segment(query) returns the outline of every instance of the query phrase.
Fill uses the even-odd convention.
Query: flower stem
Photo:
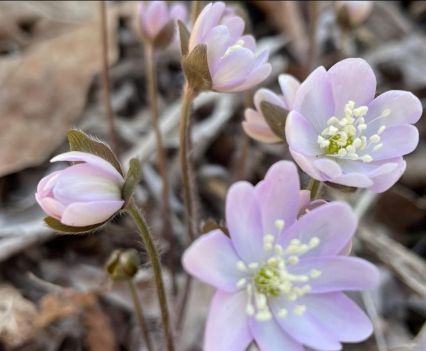
[[[143,216],[132,200],[127,210],[132,217],[138,229],[153,269],[156,287],[160,308],[162,321],[163,331],[166,341],[168,351],[173,351],[175,350],[172,333],[166,295],[162,275],[161,267],[159,257],[153,242],[151,234]]]
[[[162,181],[162,199],[163,221],[163,232],[165,237],[169,243],[169,252],[167,256],[169,261],[169,265],[172,275],[172,286],[173,294],[177,293],[176,271],[174,263],[175,261],[175,248],[172,227],[171,216],[171,212],[169,200],[170,196],[169,183],[167,175],[167,164],[166,151],[163,144],[162,135],[159,124],[158,102],[157,95],[158,90],[156,73],[155,54],[154,47],[147,43],[146,50],[146,67],[148,78],[148,87],[152,124],[156,139],[157,157],[157,164]]]
[[[202,1],[197,0],[195,1],[191,1],[191,21],[192,25],[194,24],[198,16],[201,11],[203,3],[202,2]]]
[[[134,306],[136,315],[138,320],[139,326],[144,337],[146,346],[148,350],[149,351],[153,351],[154,349],[152,343],[146,323],[141,303],[140,303],[136,287],[133,281],[134,280],[129,279],[128,282],[129,291],[130,291]]]
[[[191,181],[191,166],[188,153],[189,137],[189,124],[190,120],[191,106],[195,93],[193,89],[187,83],[184,89],[182,101],[180,124],[180,144],[179,155],[184,194],[185,217],[185,221],[188,237],[191,242],[194,238],[194,227],[193,229],[194,215]]]
[[[311,200],[312,200],[316,199],[319,194],[319,191],[321,186],[321,182],[312,178],[309,183],[308,188],[309,192],[310,190],[310,194]]]
[[[108,71],[108,40],[107,19],[106,2],[103,0],[99,1],[100,18],[101,18],[100,26],[101,36],[102,58],[102,76],[104,95],[104,102],[108,120],[108,125],[110,137],[110,141],[113,149],[116,153],[119,153],[118,145],[118,141],[116,133],[115,125],[114,121],[110,95],[110,81]]]

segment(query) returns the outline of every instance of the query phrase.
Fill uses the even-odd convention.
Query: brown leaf
[[[101,63],[101,55],[99,23],[93,22],[70,31],[60,36],[38,44],[31,48],[22,57],[0,59],[0,176],[14,172],[42,163],[63,142],[66,131],[76,123],[84,106],[89,85],[95,74],[100,71]],[[111,62],[115,60],[117,54],[115,45],[108,45],[111,49],[109,54]]]
[[[197,91],[204,91],[212,89],[212,81],[208,65],[207,54],[207,48],[205,44],[200,44],[195,47],[188,55],[184,57],[183,62],[183,69],[186,77],[191,87]]]

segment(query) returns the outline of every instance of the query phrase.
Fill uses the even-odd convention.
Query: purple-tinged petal
[[[254,98],[254,103],[258,111],[261,111],[261,104],[262,102],[266,102],[285,108],[282,98],[270,90],[269,89],[261,88],[255,93]]]
[[[54,194],[52,193],[53,189],[61,172],[62,171],[55,171],[41,179],[37,187],[37,192],[38,196],[42,197],[46,196]]]
[[[167,5],[165,1],[151,1],[147,7],[145,11],[143,24],[145,31],[149,34],[150,38],[154,39],[169,21],[169,17]]]
[[[300,302],[307,306],[306,314],[311,314],[315,319],[323,328],[328,330],[330,334],[332,334],[341,342],[359,342],[364,340],[370,336],[373,330],[372,323],[360,307],[343,293],[328,293],[324,294],[309,294],[303,297]]]
[[[388,128],[387,127],[381,136],[381,141],[380,141],[383,145],[383,147],[377,151],[366,151],[372,156],[374,160],[382,160],[396,157],[400,156],[405,155],[414,151],[418,144],[419,138],[419,133],[417,128],[411,125],[406,124]]]
[[[187,16],[187,10],[185,6],[182,3],[176,2],[172,4],[170,8],[170,17],[174,20],[178,21],[178,20],[183,22],[186,20]]]
[[[368,111],[365,117],[365,119],[368,124],[368,129],[374,132],[382,125],[389,127],[396,126],[402,124],[413,124],[417,122],[421,116],[423,111],[422,105],[419,99],[414,95],[411,92],[398,90],[393,90],[384,93],[375,98],[368,106]]]
[[[264,63],[259,66],[253,69],[248,75],[247,79],[241,83],[227,90],[229,92],[238,92],[247,90],[256,86],[265,80],[271,73],[272,67],[269,63]]]
[[[123,184],[124,180],[120,173],[108,162],[102,158],[95,155],[83,152],[75,151],[71,151],[64,153],[60,154],[52,158],[50,162],[57,162],[61,161],[76,162],[85,162],[93,166],[101,169],[108,173],[113,177],[121,184]]]
[[[346,257],[342,256],[334,257],[302,257],[300,262],[293,266],[289,266],[289,271],[294,274],[308,274],[313,270],[318,270],[322,273],[319,277],[309,280],[309,284],[311,288],[310,293],[314,294],[340,291],[359,290],[366,290],[375,287],[379,280],[379,274],[377,268],[367,261],[354,257]]]
[[[303,260],[308,257],[337,255],[351,239],[355,232],[357,225],[357,219],[350,206],[342,202],[327,203],[310,211],[303,216],[292,226],[287,230],[281,238],[280,243],[283,247],[287,247],[292,239],[299,239],[302,243],[307,244],[313,237],[317,237],[320,241],[318,246],[312,249],[303,255]]]
[[[237,263],[240,259],[235,251],[231,241],[221,230],[213,230],[207,234],[203,235],[195,241],[192,244],[185,252],[183,256],[182,261],[185,270],[205,283],[212,285],[220,290],[228,292],[235,292],[237,290],[237,282],[241,277],[241,273],[237,271],[236,267]]]
[[[238,16],[226,16],[222,19],[221,24],[227,27],[230,34],[231,39],[234,41],[238,40],[238,38],[240,38],[244,31],[245,24],[242,18]]]
[[[313,162],[313,165],[323,174],[326,179],[330,179],[331,180],[342,175],[342,170],[338,163],[335,161],[331,159],[326,158],[322,158],[317,160]]]
[[[285,131],[286,138],[290,148],[299,153],[301,153],[307,156],[317,156],[323,153],[317,142],[318,133],[310,122],[304,116],[297,112],[298,111],[293,110],[288,114],[286,122]]]
[[[338,62],[328,70],[327,75],[329,81],[331,85],[335,107],[334,114],[329,115],[330,118],[333,115],[340,117],[340,116],[344,116],[344,106],[350,101],[354,101],[357,107],[368,105],[374,98],[376,90],[376,78],[372,69],[368,63],[364,60],[359,58],[349,58]]]
[[[246,109],[245,114],[245,119],[242,123],[243,128],[247,135],[248,135],[254,139],[266,143],[277,143],[283,140],[277,136],[270,128],[267,124],[265,120],[260,114],[260,113],[252,109]]]
[[[98,202],[73,203],[65,208],[61,218],[61,222],[66,225],[73,226],[86,226],[101,223],[107,220],[122,208],[124,201],[96,201]]]
[[[373,181],[367,176],[361,173],[350,173],[346,174],[343,174],[331,180],[328,180],[334,183],[343,185],[351,187],[367,188],[373,185]],[[361,162],[359,161],[352,161],[355,162]]]
[[[279,83],[281,90],[283,94],[283,99],[285,103],[285,107],[289,110],[293,109],[294,101],[295,101],[297,92],[301,84],[297,79],[290,75],[286,74],[281,74],[278,78]]]
[[[317,159],[314,157],[310,157],[306,156],[302,153],[298,152],[295,150],[290,146],[289,150],[293,158],[299,167],[312,178],[313,178],[320,181],[324,181],[326,180],[322,174],[313,166],[313,162]]]
[[[336,351],[342,348],[336,337],[315,320],[312,316],[308,314],[308,308],[302,316],[294,314],[293,309],[297,303],[288,301],[287,298],[277,298],[272,300],[270,305],[276,320],[281,327],[294,339],[300,343],[316,350],[325,351]],[[284,319],[279,316],[280,312],[283,308],[287,309],[288,314]],[[299,300],[296,301],[298,304]]]
[[[231,37],[230,39],[229,31],[227,27],[223,25],[220,25],[213,28],[207,35],[205,39],[205,42],[207,46],[207,55],[209,70],[212,76],[215,74],[223,56],[231,43]]]
[[[396,183],[405,171],[406,167],[406,163],[401,157],[397,162],[397,166],[393,170],[386,173],[383,173],[372,178],[373,184],[369,189],[371,191],[377,193],[381,193],[387,190]]]
[[[261,211],[263,234],[270,234],[274,235],[279,232],[275,224],[276,220],[284,220],[285,226],[291,226],[296,220],[300,205],[300,201],[299,197],[300,187],[299,176],[295,164],[288,161],[280,161],[271,166],[265,176],[264,180],[259,183],[255,188],[255,192],[256,200]]]
[[[330,84],[327,78],[327,73],[324,67],[319,67],[309,75],[305,81],[299,87],[296,98],[294,102],[293,109],[297,111],[307,119],[314,127],[317,132],[320,134],[327,125],[327,121],[334,113],[334,104],[332,92]]]
[[[207,321],[206,331],[204,341],[204,351],[217,351],[221,350],[244,351],[253,339],[250,333],[248,318],[245,312],[247,301],[246,291],[230,294],[217,291],[211,302],[210,310]]]
[[[52,217],[57,218],[55,219],[60,219],[64,210],[64,206],[59,202],[53,198],[47,197],[43,198],[38,196],[38,194],[36,194],[36,199],[38,203],[45,213]]]
[[[291,338],[280,326],[274,319],[267,321],[258,321],[254,318],[251,318],[249,323],[251,332],[257,344],[261,350],[270,351],[304,351],[303,345]]]
[[[226,5],[222,2],[214,2],[216,3],[211,3],[204,7],[197,19],[191,32],[189,43],[189,51],[191,51],[199,44],[203,42],[205,36],[212,28],[218,24],[224,12]]]
[[[240,38],[244,43],[244,45],[243,46],[254,52],[256,52],[256,42],[255,38],[251,35],[244,35]]]
[[[261,214],[256,199],[254,187],[250,183],[243,181],[232,184],[227,194],[226,203],[226,223],[228,227],[233,244],[238,254],[244,261],[249,263],[257,261],[262,255],[262,251],[258,248],[262,248],[263,240],[263,235]]]
[[[120,184],[117,184],[111,175],[103,170],[86,163],[76,164],[63,170],[57,179],[53,192],[55,198],[63,204],[67,205],[73,202],[115,201],[117,200],[121,200],[121,189]]]

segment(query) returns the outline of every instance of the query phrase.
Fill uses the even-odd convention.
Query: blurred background
[[[39,351],[84,351],[144,350],[143,341],[134,318],[132,304],[125,285],[110,283],[104,271],[104,264],[113,249],[136,247],[144,259],[144,250],[130,221],[124,217],[117,218],[106,228],[89,235],[57,236],[42,223],[43,215],[33,197],[39,179],[59,166],[48,162],[53,155],[67,150],[66,132],[74,126],[109,142],[108,123],[102,88],[102,49],[99,1],[1,1],[0,6],[0,350]],[[362,57],[371,64],[378,78],[378,93],[392,89],[410,90],[425,104],[426,95],[426,1],[371,1],[371,10],[358,24],[349,26],[337,1],[229,1],[247,21],[247,31],[253,33],[261,48],[269,48],[272,73],[264,85],[278,92],[277,75],[287,72],[302,80],[318,65],[329,67],[344,57]],[[406,158],[408,166],[402,178],[391,190],[379,195],[360,191],[344,194],[329,188],[324,189],[324,198],[342,198],[352,203],[362,220],[353,252],[378,264],[381,272],[381,285],[371,293],[354,296],[374,321],[376,333],[364,343],[344,346],[345,351],[426,351],[426,123],[423,117],[418,123],[420,142],[417,150]],[[185,281],[179,258],[185,247],[182,198],[177,153],[180,98],[183,81],[178,42],[157,54],[161,125],[167,147],[172,198],[174,240],[170,243],[161,236],[161,181],[155,165],[155,144],[147,102],[144,50],[138,31],[136,1],[112,1],[107,3],[108,57],[111,99],[120,157],[126,167],[131,156],[143,160],[143,176],[136,193],[137,202],[143,207],[162,253],[167,285],[171,286],[170,272],[176,272],[179,287]],[[252,92],[244,94],[203,94],[196,99],[193,120],[193,156],[200,206],[201,232],[214,222],[222,223],[225,194],[230,184],[238,179],[259,180],[274,160],[291,158],[285,145],[266,145],[249,140],[241,128],[244,108],[252,105]],[[212,289],[195,281],[189,299],[186,319],[177,332],[178,350],[201,351],[204,324]],[[149,269],[143,265],[136,279],[150,329],[158,346],[162,350],[157,308]],[[171,245],[177,253],[174,260],[168,254]]]

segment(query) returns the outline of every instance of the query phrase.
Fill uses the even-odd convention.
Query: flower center
[[[291,240],[288,246],[284,248],[276,242],[276,236],[267,233],[263,238],[263,261],[246,264],[240,260],[236,267],[238,271],[247,273],[246,277],[240,279],[237,284],[237,288],[246,288],[248,299],[246,310],[247,314],[254,315],[257,320],[262,321],[268,320],[273,317],[268,304],[268,298],[282,297],[289,301],[295,301],[309,292],[311,288],[308,283],[310,279],[315,279],[321,275],[320,270],[313,270],[305,274],[296,274],[289,272],[288,266],[295,265],[299,262],[299,257],[318,246],[320,242],[319,237],[312,237],[307,243],[303,243],[298,239]],[[305,305],[295,305],[292,311],[295,315],[303,315],[306,309]],[[284,227],[284,221],[278,220],[274,223],[278,231],[277,236],[280,235]],[[281,308],[278,314],[281,318],[285,318],[289,312],[286,308]]]
[[[380,136],[385,129],[385,125],[380,126],[375,134],[368,137],[364,134],[367,129],[364,116],[368,113],[368,106],[362,106],[355,108],[355,102],[349,101],[345,106],[344,112],[344,117],[340,118],[333,116],[328,119],[327,126],[318,137],[317,141],[325,155],[332,157],[353,160],[360,160],[366,163],[373,161],[371,153],[380,149],[383,145]],[[390,109],[385,109],[380,116],[372,120],[369,124],[390,114]]]

